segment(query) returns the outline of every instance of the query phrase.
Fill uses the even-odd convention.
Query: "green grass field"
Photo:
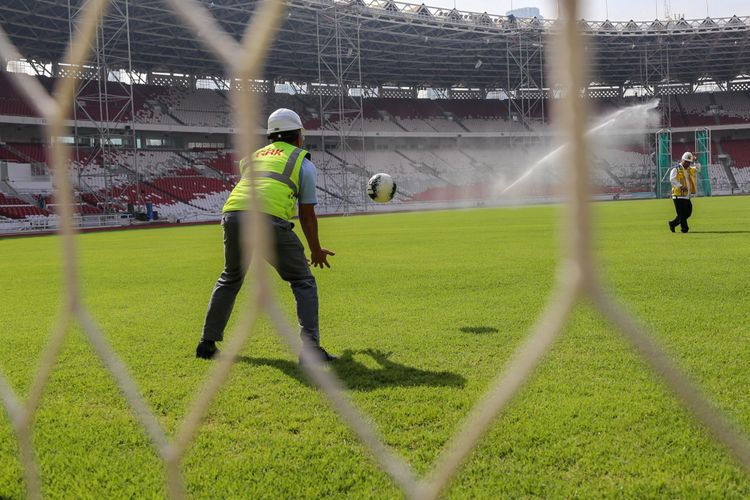
[[[323,345],[342,357],[332,368],[343,380],[353,401],[373,420],[387,442],[424,474],[459,424],[527,334],[551,290],[558,253],[560,207],[548,206],[321,219],[322,243],[337,252],[330,269],[316,271],[320,290]],[[562,337],[529,384],[499,418],[446,493],[450,498],[547,497],[596,497],[741,498],[750,496],[750,478],[689,416],[620,337],[586,304],[578,306]],[[674,212],[670,200],[595,203],[597,250],[605,283],[643,321],[675,360],[744,431],[750,434],[750,275],[748,267],[750,197],[696,199],[690,234],[671,234],[665,225]],[[256,328],[190,450],[183,469],[191,498],[401,497],[397,489],[298,369],[296,360],[264,321]],[[161,423],[173,434],[212,363],[193,358],[207,301],[222,264],[221,227],[212,225],[149,230],[95,233],[78,236],[85,303],[132,375]],[[101,498],[163,497],[165,474],[155,451],[110,377],[78,330],[66,342],[34,424],[34,440],[46,496]],[[0,367],[19,393],[27,393],[61,299],[59,239],[47,236],[0,240],[1,332]],[[0,497],[20,497],[25,494],[15,440],[5,415],[0,420]],[[291,319],[293,308],[291,294],[280,281],[277,295]]]

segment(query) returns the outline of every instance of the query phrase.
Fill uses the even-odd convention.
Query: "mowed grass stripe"
[[[321,219],[323,245],[337,251],[330,270],[316,271],[320,289],[323,344],[343,358],[335,367],[356,403],[372,418],[387,442],[424,472],[534,324],[552,286],[558,255],[560,206],[395,214]],[[744,497],[750,495],[749,479],[664,390],[645,365],[594,310],[582,303],[533,380],[499,419],[448,492],[454,498],[513,496],[599,496]],[[696,199],[690,235],[670,234],[665,222],[674,216],[670,200],[594,204],[597,262],[608,288],[649,327],[673,357],[744,430],[750,432],[748,301],[747,297],[750,197]],[[259,322],[187,457],[184,469],[190,495],[199,498],[234,497],[397,497],[401,496],[297,368],[296,362],[264,320]],[[222,264],[221,229],[218,225],[79,235],[84,300],[163,425],[173,433],[211,367],[193,357],[207,301]],[[35,421],[35,443],[47,496],[156,497],[165,495],[160,461],[110,377],[78,331],[71,332]],[[20,393],[27,391],[60,304],[59,240],[55,237],[0,240],[0,285],[3,292],[0,366]],[[18,497],[24,495],[16,446],[6,418],[0,421],[0,496]],[[292,320],[294,305],[285,283],[276,280],[278,298]]]

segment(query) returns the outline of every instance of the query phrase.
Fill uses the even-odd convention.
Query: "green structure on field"
[[[672,154],[672,135],[670,130],[660,130],[656,135],[656,175],[654,191],[657,198],[671,197],[671,185],[669,181],[670,171],[673,165]],[[696,162],[701,167],[698,173],[697,186],[698,194],[711,197],[710,175],[711,145],[712,147],[710,129],[704,128],[695,131],[695,139],[693,152]]]
[[[711,134],[709,129],[705,128],[695,131],[695,150],[694,154],[696,158],[696,162],[700,164],[701,168],[698,174],[698,191],[702,188],[704,196],[711,196],[711,191],[709,170],[711,157]]]
[[[668,197],[671,193],[671,186],[669,180],[669,176],[672,165],[672,137],[670,131],[660,130],[656,135],[656,167],[655,194],[657,198]]]

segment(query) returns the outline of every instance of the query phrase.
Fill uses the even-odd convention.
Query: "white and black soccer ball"
[[[367,186],[367,194],[372,200],[378,203],[386,203],[392,200],[396,192],[396,185],[391,176],[385,173],[379,173],[372,176],[369,180]]]

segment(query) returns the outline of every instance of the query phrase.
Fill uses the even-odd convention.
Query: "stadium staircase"
[[[446,110],[436,99],[435,101],[435,106],[442,114],[447,120],[451,121],[457,125],[463,130],[470,133],[472,131],[464,125],[456,114],[451,111]]]
[[[449,185],[453,184],[440,175],[440,172],[433,168],[427,165],[423,162],[419,162],[414,160],[402,152],[394,148],[394,152],[408,161],[417,171],[426,175],[431,176]]]
[[[173,112],[173,106],[178,105],[182,96],[183,96],[188,92],[183,89],[171,88],[164,94],[155,94],[151,97],[158,103],[162,113],[181,125],[186,126],[189,125],[176,116]]]
[[[103,213],[102,209],[95,205],[90,204],[82,195],[80,200],[74,200],[73,206],[74,212],[83,215],[98,215]],[[56,212],[58,204],[57,204],[53,195],[41,196],[46,210]]]
[[[477,164],[482,163],[478,161],[464,150],[460,148],[458,149],[459,153],[460,153],[470,160],[472,164]]]
[[[735,189],[739,189],[738,184],[730,165],[731,161],[727,162],[719,162],[724,170],[732,188]],[[718,136],[713,140],[719,155],[725,155],[725,153],[720,140]],[[714,113],[713,115],[716,125],[721,125],[720,113]],[[718,106],[717,102],[713,94],[709,94],[709,100],[712,106]]]
[[[212,176],[218,174],[218,178],[224,179],[238,177],[239,173],[234,164],[231,152],[226,150],[218,150],[212,149],[210,150],[193,150],[191,160],[193,164],[197,163],[209,169],[213,172]]]
[[[222,180],[226,177],[222,173],[214,169],[207,165],[200,163],[193,163],[192,166],[199,174],[201,176],[208,178],[218,179]]]
[[[410,201],[414,198],[416,193],[405,189],[397,183],[397,190],[394,196],[394,201],[406,202]]]
[[[175,115],[167,106],[165,114],[174,120],[179,124],[185,126],[187,126],[187,124],[176,116]]]
[[[158,194],[195,208],[201,212],[205,212],[205,210],[189,200],[185,198],[180,194],[171,192],[161,188],[157,185],[150,181],[145,180],[141,180],[141,184],[146,186]],[[134,177],[135,177],[135,172],[123,165],[118,165],[118,168],[122,171]]]
[[[231,104],[229,96],[226,91],[223,91],[219,89],[214,89],[215,94],[216,93],[226,101]]]
[[[468,153],[459,147],[458,152],[470,160],[470,165],[476,169],[486,173],[491,173],[493,170],[491,166],[475,158]]]
[[[322,192],[331,197],[335,199],[343,202],[346,201],[344,197],[339,194],[329,190],[321,186],[317,185],[316,188],[318,191]]]
[[[732,158],[727,155],[724,150],[720,140],[717,136],[713,141],[718,153],[718,156],[723,157],[729,158],[729,161],[718,161],[724,171],[732,189],[739,189],[739,186],[733,171],[732,172],[731,166]]]
[[[190,166],[197,174],[203,177],[223,180],[225,176],[220,172],[212,168],[208,165],[188,156],[184,153],[179,151],[173,151],[176,155],[184,160],[186,164]]]
[[[623,181],[612,171],[610,163],[606,160],[600,158],[596,165],[603,170],[615,183],[615,184],[621,188],[625,191],[627,191],[627,187]]]
[[[43,163],[44,161],[38,157],[36,158],[17,148],[7,143],[0,143],[0,152],[4,152],[0,157],[4,159],[13,159],[20,162],[33,164],[36,163]],[[41,154],[43,158],[45,154],[42,146],[40,144],[41,151],[37,155]],[[12,155],[9,158],[8,154]],[[35,147],[34,145],[29,147]]]
[[[0,194],[7,194],[11,198],[33,207],[38,207],[38,201],[31,194],[21,193],[16,190],[10,183],[4,181],[0,181]]]
[[[427,120],[423,119],[421,121],[423,122],[425,126],[429,128],[429,131],[439,132],[440,131]]]
[[[454,114],[450,112],[444,112],[444,114],[448,120],[452,121],[453,123],[457,125],[463,130],[467,132],[471,132],[471,130],[464,125],[457,115]]]
[[[400,123],[398,121],[395,117],[387,111],[382,110],[378,110],[378,114],[386,121],[389,121],[405,132],[409,132],[409,130]]]
[[[147,181],[143,181],[143,183],[156,192],[163,195],[197,209],[201,211],[201,212],[205,211],[204,209],[191,202],[191,201],[176,193],[171,192],[161,188],[155,184],[151,182]]]
[[[340,163],[341,167],[351,173],[358,175],[363,175],[368,176],[369,174],[365,168],[353,166],[344,161],[343,159],[334,153],[330,150],[326,150],[327,154],[335,159]]]
[[[39,202],[35,199],[33,195],[26,193],[22,193],[16,192],[16,197],[29,204],[33,206],[37,206]]]
[[[19,197],[19,194],[11,184],[5,181],[0,179],[0,191],[1,193],[5,193],[11,195],[15,197]]]

